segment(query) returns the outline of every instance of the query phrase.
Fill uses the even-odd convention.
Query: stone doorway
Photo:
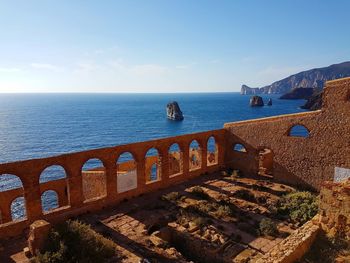
[[[272,150],[268,148],[263,148],[259,150],[259,164],[258,175],[261,176],[272,178],[273,178],[273,159],[274,155]]]

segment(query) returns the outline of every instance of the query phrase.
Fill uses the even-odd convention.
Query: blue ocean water
[[[59,154],[159,138],[214,129],[222,128],[224,123],[236,121],[304,111],[298,107],[304,104],[304,100],[279,100],[277,95],[262,96],[266,103],[268,98],[273,98],[273,107],[249,107],[249,96],[244,96],[237,93],[194,93],[190,94],[0,94],[0,163],[33,158],[45,157]],[[177,100],[186,118],[181,122],[170,121],[166,117],[166,104],[173,100]]]
[[[45,157],[59,154],[159,138],[222,128],[225,122],[230,122],[304,111],[298,107],[304,104],[304,100],[279,100],[277,95],[262,96],[266,103],[269,97],[273,99],[273,106],[257,107],[249,107],[250,96],[243,96],[238,93],[198,93],[194,94],[0,94],[0,163],[33,158]],[[177,100],[184,114],[184,120],[180,122],[169,121],[166,117],[166,104],[173,100]],[[42,173],[41,182],[66,177],[62,167],[53,166],[48,168]],[[2,175],[0,179],[0,191],[21,187],[21,182],[17,177],[10,175]],[[25,217],[25,202],[23,197],[19,197],[11,203],[12,219],[17,219]],[[47,211],[58,206],[56,193],[52,191],[47,191],[42,196],[43,210]],[[101,165],[100,161],[93,159],[86,163],[83,169]],[[213,150],[214,142],[209,150]]]

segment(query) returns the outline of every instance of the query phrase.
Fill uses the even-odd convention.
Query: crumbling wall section
[[[314,241],[320,229],[318,222],[318,215],[311,220],[306,223],[300,228],[296,230],[288,237],[279,243],[267,253],[262,257],[255,262],[257,263],[292,263],[302,258],[305,254],[310,248]]]

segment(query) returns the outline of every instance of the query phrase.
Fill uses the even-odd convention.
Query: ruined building
[[[17,178],[19,182],[16,188],[0,192],[0,239],[23,235],[35,220],[44,220],[53,224],[84,213],[97,213],[105,208],[118,207],[122,201],[150,193],[197,179],[206,174],[211,174],[228,168],[237,169],[245,176],[267,176],[274,182],[321,191],[320,221],[307,223],[295,233],[266,252],[259,262],[291,262],[299,256],[300,248],[309,246],[299,243],[290,251],[288,260],[270,261],[277,256],[285,257],[286,253],[278,253],[286,248],[293,248],[290,240],[297,237],[305,237],[306,242],[311,243],[318,228],[322,227],[328,231],[336,232],[340,229],[348,235],[350,223],[349,207],[350,185],[342,182],[350,175],[350,78],[328,81],[324,91],[324,101],[322,110],[259,119],[228,123],[221,129],[161,139],[61,155],[52,157],[0,164],[0,176],[8,176]],[[58,166],[64,171],[65,177],[57,180],[41,180],[41,173],[52,166]],[[58,200],[58,208],[43,212],[43,197],[47,191],[54,191]],[[22,198],[24,206],[23,218],[15,220],[11,212],[13,201]],[[83,169],[85,163],[91,159],[99,159],[102,165],[93,169]],[[307,136],[295,136],[293,128],[302,126],[306,130]],[[130,153],[130,160],[122,162],[117,160],[125,153]],[[215,149],[207,148],[208,140],[215,141]],[[340,201],[336,196],[343,196]],[[334,191],[339,194],[333,196]]]

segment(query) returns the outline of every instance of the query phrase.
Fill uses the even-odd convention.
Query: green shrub
[[[202,199],[209,199],[209,195],[201,188],[203,187],[197,186],[196,186],[192,188],[191,192],[196,196]]]
[[[215,213],[217,217],[218,216],[220,218],[224,217],[231,216],[235,213],[234,212],[230,206],[226,205],[220,205]]]
[[[272,236],[276,236],[276,235],[278,232],[278,230],[275,222],[270,219],[266,218],[268,219],[262,219],[262,220],[259,224],[259,229],[261,234],[263,235]]]
[[[309,220],[316,215],[318,211],[318,207],[317,196],[310,192],[304,191],[299,192],[293,192],[286,195],[281,198],[277,204],[277,214],[284,216],[288,216],[292,221],[296,223],[303,224]]]
[[[196,217],[193,219],[193,223],[198,226],[200,227],[204,227],[207,223],[207,221],[202,217]]]
[[[245,189],[241,189],[234,192],[233,196],[247,201],[254,202],[256,201],[254,194],[252,194],[249,190]]]
[[[231,174],[231,177],[238,178],[242,177],[242,172],[239,170],[233,170]]]
[[[78,221],[73,221],[69,220],[51,230],[48,236],[46,243],[45,252],[39,253],[37,257],[34,258],[32,262],[39,263],[65,263],[82,262],[86,263],[95,262],[108,262],[115,254],[115,244],[110,240],[95,232],[87,225]]]
[[[170,193],[162,195],[161,199],[167,201],[174,202],[181,198],[181,196],[179,192],[170,192]]]

